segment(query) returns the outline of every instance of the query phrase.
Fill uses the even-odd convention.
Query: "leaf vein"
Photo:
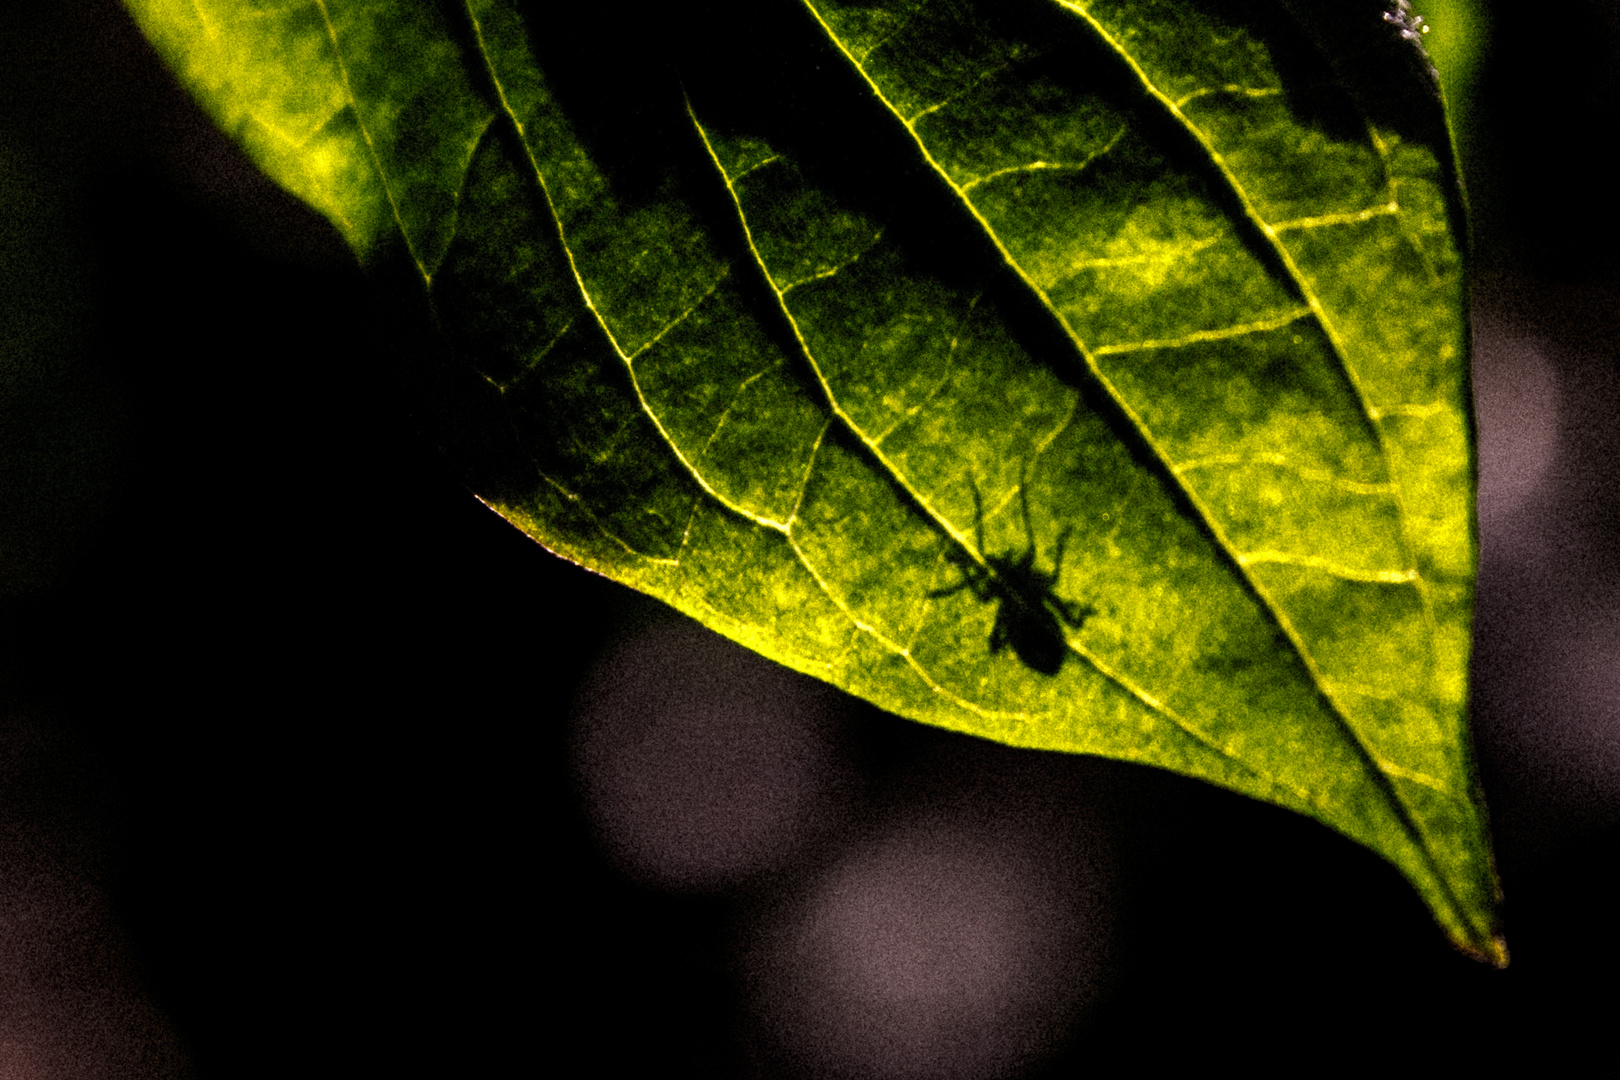
[[[1367,129],[1384,169],[1392,203],[1397,203],[1399,182],[1396,176],[1390,148],[1376,127],[1369,123]],[[1442,279],[1439,271],[1420,239],[1409,227],[1406,218],[1397,216],[1397,226],[1401,235],[1412,249],[1428,273],[1431,284],[1438,284]]]
[[[1218,94],[1227,94],[1258,98],[1280,96],[1283,91],[1277,87],[1247,87],[1237,84],[1226,84],[1219,87],[1206,87],[1195,90],[1174,102],[1176,108],[1182,108],[1193,101]]]
[[[1188,258],[1219,243],[1224,237],[1219,234],[1183,244],[1163,245],[1134,255],[1110,256],[1081,260],[1070,265],[1071,277],[1081,271],[1092,269],[1131,266],[1168,265],[1180,259]],[[1039,288],[1031,282],[1031,288]]]
[[[565,339],[577,321],[577,316],[570,316],[561,329],[548,341],[537,349],[525,363],[521,371],[507,383],[503,384],[493,379],[488,380],[504,393],[520,386],[533,372],[537,370],[546,357]]]
[[[1249,454],[1213,455],[1203,458],[1185,461],[1175,464],[1174,471],[1180,474],[1207,468],[1242,467],[1257,465],[1277,466],[1289,469],[1306,479],[1329,484],[1354,494],[1371,495],[1388,495],[1394,492],[1394,484],[1350,480],[1325,470],[1301,465],[1278,453]]]
[[[1198,729],[1165,702],[1122,674],[1113,670],[1088,650],[1065,636],[1067,646],[1107,678],[1119,685],[1153,711],[1164,716],[1194,740],[1218,753],[1242,769],[1279,789],[1289,792],[1306,804],[1325,811],[1327,803],[1323,796],[1279,779],[1241,756],[1234,750]]]
[[[1209,330],[1197,331],[1174,339],[1161,339],[1097,346],[1090,350],[1093,356],[1119,355],[1152,350],[1181,348],[1205,342],[1223,340],[1275,330],[1310,316],[1310,308],[1297,308],[1274,317],[1245,324]]]
[[[785,531],[791,536],[792,525],[798,520],[805,496],[808,490],[815,463],[833,421],[829,418],[823,425],[812,445],[811,450],[808,456],[793,508],[788,517]]]
[[[718,419],[714,428],[696,459],[701,461],[706,459],[714,443],[729,419],[737,403],[749,387],[768,372],[765,368],[747,377],[741,382]]]
[[[871,437],[874,445],[880,445],[929,406],[951,381],[956,355],[960,342],[962,330],[974,313],[982,294],[975,294],[959,321],[946,351],[945,360],[940,376],[924,395],[922,400],[907,409],[903,415],[887,428]]]
[[[773,283],[773,287],[782,295],[810,283],[832,277],[858,262],[862,256],[878,243],[884,231],[880,229],[870,237],[865,248],[840,264],[778,287]]]
[[[1237,553],[1237,561],[1244,567],[1263,564],[1283,564],[1321,571],[1345,580],[1379,584],[1414,584],[1420,579],[1416,569],[1391,570],[1378,570],[1349,567],[1321,556],[1305,555],[1282,550],[1271,549]]]
[[[689,306],[670,320],[650,338],[626,357],[627,364],[632,364],[657,344],[668,334],[678,327],[704,304],[714,296],[724,281],[729,277],[730,267],[726,266],[715,278],[701,295]]]
[[[1272,226],[1273,231],[1279,234],[1291,231],[1302,231],[1332,226],[1362,223],[1377,217],[1396,215],[1401,211],[1398,202],[1393,199],[1385,203],[1358,211],[1337,213],[1293,219],[1277,223]]]
[[[1388,406],[1376,407],[1371,410],[1374,420],[1380,420],[1392,416],[1400,416],[1423,419],[1450,412],[1450,404],[1441,401],[1426,403],[1404,403]]]
[[[1081,172],[1100,158],[1111,152],[1127,132],[1127,127],[1123,124],[1110,140],[1078,162],[1050,162],[1042,160],[1001,168],[968,181],[959,186],[963,193],[1004,176],[1027,172],[1051,170]]]
[[[1024,57],[1015,50],[1007,59],[984,70],[968,84],[940,101],[921,109],[905,120],[908,124],[913,125],[940,110],[962,99],[988,80],[1008,70]]]

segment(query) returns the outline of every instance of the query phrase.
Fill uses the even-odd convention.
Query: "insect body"
[[[1070,531],[1066,528],[1059,536],[1052,572],[1042,571],[1036,566],[1037,550],[1027,502],[1027,484],[1020,487],[1021,510],[1029,545],[1022,553],[1009,552],[992,556],[984,553],[982,506],[979,490],[974,484],[975,528],[981,562],[965,551],[953,550],[947,557],[964,572],[962,582],[929,594],[940,598],[968,588],[979,601],[1000,601],[988,644],[993,655],[1010,645],[1023,664],[1045,675],[1056,675],[1069,651],[1062,626],[1079,629],[1095,608],[1067,603],[1056,595],[1055,589],[1061,570],[1063,551]]]

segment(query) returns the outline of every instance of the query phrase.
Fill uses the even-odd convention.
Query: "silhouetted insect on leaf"
[[[956,585],[929,593],[930,597],[946,597],[967,588],[980,601],[998,601],[999,606],[988,644],[993,655],[1010,645],[1022,663],[1041,674],[1056,675],[1069,651],[1062,626],[1079,629],[1095,609],[1087,605],[1069,604],[1055,594],[1069,528],[1065,528],[1058,538],[1053,571],[1047,572],[1036,567],[1037,549],[1029,512],[1026,483],[1020,485],[1019,494],[1028,547],[1022,551],[989,556],[984,550],[982,503],[978,487],[973,483],[976,539],[981,562],[964,550],[954,550],[946,557],[963,571],[963,579]]]

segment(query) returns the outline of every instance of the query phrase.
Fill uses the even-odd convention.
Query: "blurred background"
[[[1497,972],[1451,952],[1404,881],[1375,857],[1313,823],[1187,780],[1115,763],[1021,752],[908,724],[754,658],[648,601],[546,554],[458,488],[390,377],[415,340],[378,306],[335,232],[258,176],[176,88],[114,0],[15,0],[0,31],[0,1076],[22,1078],[477,1072],[590,1056],[603,1074],[685,1070],[708,1076],[1059,1077],[1087,1069],[1241,1061],[1251,1070],[1389,1068],[1392,1056],[1460,1068],[1620,1061],[1612,1032],[1620,951],[1613,928],[1620,829],[1620,341],[1620,210],[1603,162],[1620,114],[1620,8],[1611,0],[1571,0],[1531,24],[1504,2],[1440,0],[1418,8],[1456,113],[1477,244],[1474,291],[1483,563],[1477,617],[1474,730],[1504,888],[1511,967]]]

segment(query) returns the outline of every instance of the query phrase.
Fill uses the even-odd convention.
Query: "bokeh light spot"
[[[628,874],[647,884],[679,891],[721,891],[781,866],[836,819],[848,769],[835,740],[845,699],[834,689],[772,663],[690,621],[673,619],[652,625],[608,652],[588,676],[575,708],[574,773],[588,813],[603,847]]]
[[[898,827],[835,864],[783,920],[755,960],[756,1016],[773,1044],[771,1074],[827,1077],[990,1080],[1017,1075],[1061,1047],[1096,988],[1101,915],[1073,865],[1052,864],[1011,827],[938,820]]]
[[[1482,320],[1475,325],[1473,375],[1478,425],[1479,513],[1482,530],[1491,531],[1502,526],[1529,502],[1546,480],[1556,458],[1562,407],[1558,375],[1537,341]]]

